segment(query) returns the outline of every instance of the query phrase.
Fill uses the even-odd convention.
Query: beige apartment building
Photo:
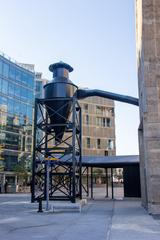
[[[82,109],[82,153],[84,156],[87,155],[94,156],[98,155],[99,156],[103,156],[116,155],[115,132],[115,113],[114,108],[115,110],[114,102],[115,101],[99,97],[90,97],[80,101],[79,102]]]

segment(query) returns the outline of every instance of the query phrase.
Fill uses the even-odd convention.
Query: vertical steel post
[[[75,147],[76,135],[76,112],[75,101],[75,97],[73,97],[72,102],[72,124],[73,128],[72,133],[72,198],[71,200],[74,204],[76,200],[76,178],[75,180],[76,176],[75,172],[76,170],[76,153],[75,149],[76,145]]]
[[[91,199],[93,199],[93,167],[91,167]]]
[[[82,115],[81,108],[79,108],[79,133],[80,147],[79,145],[80,150],[79,148],[80,153],[78,154],[80,154],[79,161],[79,165],[78,163],[79,167],[79,191],[80,199],[82,199]]]
[[[33,147],[32,151],[33,153],[32,168],[32,174],[31,189],[31,202],[33,203],[35,200],[35,175],[36,159],[35,153],[36,151],[36,134],[37,120],[38,104],[38,100],[36,97],[35,102],[34,115],[34,119],[33,123],[34,121],[33,132],[33,143],[32,147]]]
[[[51,161],[50,163],[50,167],[51,171],[50,169],[51,176],[50,174],[50,181],[49,179],[50,183],[50,190],[52,193],[53,188],[53,184],[52,180],[53,176],[52,178],[53,167],[53,163]]]
[[[108,168],[105,168],[105,173],[106,187],[106,196],[105,196],[107,199],[108,195]]]
[[[71,198],[72,194],[72,170],[70,166],[69,173],[69,195]]]
[[[114,191],[113,178],[113,168],[111,168],[111,187],[112,195],[112,199],[114,199]]]
[[[46,211],[50,210],[49,209],[49,184],[50,178],[49,180],[50,170],[50,162],[49,158],[46,162]]]
[[[45,133],[45,162],[48,157],[48,145],[47,147],[48,143],[47,145],[48,135],[48,130],[47,132],[48,124],[48,114],[46,108],[45,111],[46,120]],[[45,164],[45,182],[44,193],[44,197],[46,201],[47,199],[47,164]]]
[[[88,166],[87,169],[87,198],[89,195],[89,175]]]
[[[36,212],[40,213],[43,212],[42,203],[42,199],[40,198],[37,199],[38,203],[38,211]]]

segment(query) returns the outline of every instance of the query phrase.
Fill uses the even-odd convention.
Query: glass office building
[[[2,177],[2,173],[7,172],[13,171],[14,167],[18,162],[23,161],[29,166],[31,159],[32,137],[32,130],[34,95],[34,78],[35,74],[31,71],[8,59],[2,55],[0,55],[0,172]]]
[[[50,81],[46,80],[48,79],[42,78],[42,73],[40,72],[36,72],[35,75],[35,97],[38,98],[42,98],[44,97],[44,93],[43,89],[44,85],[48,83]]]

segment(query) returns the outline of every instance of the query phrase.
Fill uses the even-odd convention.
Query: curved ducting
[[[123,102],[134,105],[139,106],[139,102],[138,99],[130,96],[127,96],[118,94],[105,91],[94,89],[95,90],[82,89],[78,89],[76,93],[77,97],[78,100],[93,96],[97,96],[105,98],[114,100],[118,101]]]

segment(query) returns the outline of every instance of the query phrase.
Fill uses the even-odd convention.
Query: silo
[[[69,65],[65,63],[61,62],[59,62],[49,66],[49,70],[54,73],[53,74],[53,78],[52,82],[49,83],[44,86],[44,98],[48,100],[45,102],[47,111],[49,115],[50,119],[50,123],[54,130],[55,134],[55,138],[56,142],[61,142],[65,129],[65,125],[69,117],[71,108],[71,104],[69,100],[67,102],[67,99],[73,97],[78,87],[69,80],[69,72],[73,72],[73,68]]]
[[[78,87],[69,80],[69,73],[73,71],[73,68],[69,65],[63,62],[59,62],[49,66],[49,70],[53,73],[53,80],[44,86],[44,98],[40,99],[37,98],[35,102],[34,127],[33,153],[32,178],[32,202],[42,200],[59,200],[63,200],[75,202],[77,198],[81,198],[82,194],[81,173],[81,122],[81,108],[78,102],[77,95],[77,91]]]

